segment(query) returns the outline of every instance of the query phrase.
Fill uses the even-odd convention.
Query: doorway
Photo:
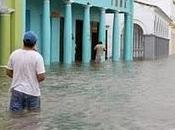
[[[95,21],[91,22],[91,36],[92,42],[91,55],[91,60],[95,60],[96,52],[95,50],[94,52],[94,48],[98,43],[99,38],[98,40],[99,27],[99,23],[97,22],[93,22]]]
[[[105,60],[109,59],[108,58],[108,30],[106,30],[106,36],[105,43],[106,41],[105,46],[106,50],[105,51]]]
[[[63,62],[64,50],[64,19],[62,16],[60,19],[60,62]]]
[[[76,20],[76,44],[75,42],[76,46],[75,52],[76,50],[75,56],[75,60],[78,61],[82,61],[82,41],[83,27],[83,21],[81,20]]]
[[[136,60],[143,60],[144,58],[144,41],[143,30],[138,24],[134,24],[134,38],[133,53],[133,59]]]

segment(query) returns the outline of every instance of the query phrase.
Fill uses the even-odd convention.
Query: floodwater
[[[56,65],[47,69],[47,80],[44,81],[41,89],[42,93],[42,109],[40,113],[26,113],[19,115],[11,115],[7,112],[8,100],[9,95],[8,90],[10,83],[10,79],[5,76],[3,69],[0,69],[0,130],[175,130],[175,55],[166,59],[154,61],[145,61],[126,63],[122,62],[114,63],[107,61],[102,64],[92,64],[88,65],[76,64],[70,66]]]

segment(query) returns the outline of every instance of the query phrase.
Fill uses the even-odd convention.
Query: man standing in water
[[[106,50],[105,46],[101,43],[103,42],[99,42],[94,48],[95,51],[96,49],[96,55],[95,62],[98,63],[106,61],[105,60],[105,53],[104,53]]]
[[[37,36],[32,32],[30,31],[25,33],[23,40],[23,48],[15,51],[11,54],[7,67],[6,72],[7,75],[12,78],[11,91],[10,107],[10,111],[15,112],[21,112],[26,109],[30,111],[36,111],[40,110],[40,82],[44,80],[45,78],[45,71],[44,62],[42,57],[35,49],[36,44],[37,40]]]

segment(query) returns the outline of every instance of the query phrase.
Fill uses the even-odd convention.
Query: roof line
[[[146,3],[135,0],[133,1],[136,3],[141,4],[147,6],[153,7],[156,8],[162,12],[166,17],[172,21],[172,19],[159,7],[158,6]]]

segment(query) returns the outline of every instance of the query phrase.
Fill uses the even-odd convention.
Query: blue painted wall
[[[130,5],[128,4],[129,2],[129,0],[75,0],[75,3],[83,4],[87,5],[85,4],[89,3],[93,6],[98,7],[103,7],[107,9],[118,10],[122,12],[126,12],[130,11],[128,10]]]
[[[26,20],[26,23],[30,23],[30,25],[26,25],[27,28],[28,26],[27,30],[31,30],[35,32],[38,36],[38,48],[40,52],[42,52],[42,48],[41,44],[42,40],[41,35],[42,37],[42,24],[41,26],[42,20],[42,4],[41,6],[42,0],[27,0],[26,3],[26,7],[27,5],[26,9],[31,13],[27,15],[31,17],[27,17]],[[27,21],[28,20],[30,20],[30,22]]]
[[[72,61],[74,61],[75,47],[75,33],[76,29],[75,26],[76,20],[83,20],[84,16],[84,5],[90,4],[91,5],[90,12],[90,20],[95,22],[99,22],[101,8],[105,8],[107,12],[114,12],[114,10],[118,10],[120,12],[131,12],[130,9],[131,9],[130,5],[130,0],[74,0],[74,3],[72,3],[72,38]],[[50,58],[52,62],[61,61],[59,60],[60,44],[59,46],[60,40],[60,18],[64,17],[65,9],[65,3],[61,0],[51,0],[50,3],[50,7],[51,19],[50,17],[51,23],[51,51]],[[42,35],[43,29],[43,1],[45,0],[26,0],[26,11],[27,9],[26,16],[27,16],[26,21],[26,30],[31,30],[35,32],[38,36],[38,47],[40,53],[43,54],[43,48],[42,44],[43,34]],[[55,11],[56,13],[56,17],[52,15]]]
[[[26,3],[26,8],[27,12],[26,19],[26,30],[31,30],[35,32],[38,36],[38,46],[39,52],[43,53],[42,46],[42,26],[43,4],[43,0],[27,0]],[[50,10],[51,8],[51,13],[55,11],[57,11],[59,14],[59,18],[57,19],[51,17],[51,26],[52,31],[51,36],[51,50],[56,47],[58,47],[57,53],[58,51],[59,53],[59,45],[56,45],[56,41],[58,43],[60,39],[59,39],[60,31],[55,29],[59,29],[59,25],[54,25],[56,24],[59,24],[59,19],[60,17],[64,17],[64,4],[61,0],[59,1],[55,0],[55,1],[52,0]],[[76,20],[83,20],[83,15],[84,7],[81,5],[72,3],[72,14],[73,18],[71,19],[75,20],[73,22]],[[99,8],[93,7],[91,9],[91,21],[99,21],[99,18],[100,12]],[[55,58],[56,52],[51,52],[51,58],[54,62],[56,58],[56,56]],[[73,35],[75,35],[75,26],[73,26]],[[56,27],[54,29],[53,25],[54,26]],[[57,36],[58,38],[56,38]],[[74,40],[73,42],[75,42]],[[57,23],[56,22],[57,20]],[[73,59],[74,61],[74,58]]]

